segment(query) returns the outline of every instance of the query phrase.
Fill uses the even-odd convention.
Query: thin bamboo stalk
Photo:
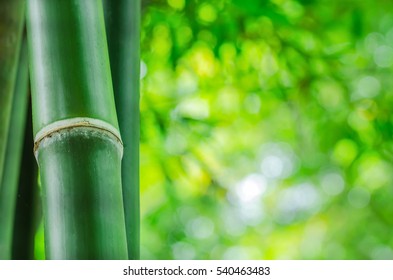
[[[16,200],[12,248],[12,259],[17,260],[29,260],[34,259],[35,237],[42,215],[38,184],[38,167],[32,149],[33,144],[32,117],[31,107],[32,106],[28,106],[24,136],[23,153],[21,161],[18,188]],[[29,105],[31,104],[29,99]]]
[[[12,103],[12,97],[14,92],[15,82],[17,72],[18,60],[20,52],[20,47],[24,20],[25,0],[16,0],[12,1],[6,0],[0,0],[0,181],[2,180],[4,167],[4,163],[7,141]]]
[[[139,259],[140,255],[140,237],[139,182],[139,95],[140,43],[140,0],[120,0],[116,1],[104,0],[104,9],[112,76],[115,99],[120,130],[124,144],[124,153],[122,161],[122,176],[123,198],[126,223],[128,250],[128,255],[129,259]]]
[[[33,128],[35,136],[35,153],[39,165],[43,194],[43,208],[46,244],[46,257],[50,259],[127,259],[127,249],[121,183],[121,168],[122,146],[119,133],[113,93],[105,31],[103,9],[101,0],[29,0],[27,18],[31,72],[33,113]]]
[[[21,49],[15,90],[12,107],[9,132],[8,135],[7,147],[5,155],[5,162],[3,176],[0,182],[0,259],[12,259],[12,241],[14,222],[14,218],[16,198],[23,146],[24,130],[26,118],[28,95],[28,79],[27,48],[25,42]]]

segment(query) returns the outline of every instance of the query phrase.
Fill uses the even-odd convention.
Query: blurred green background
[[[381,0],[345,1],[339,0],[271,0],[144,0],[143,4],[141,82],[141,254],[143,259],[393,259],[393,119],[390,111],[393,106],[393,1]],[[42,256],[42,230],[37,234],[36,257]]]

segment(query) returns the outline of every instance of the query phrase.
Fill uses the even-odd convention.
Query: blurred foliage
[[[393,105],[393,5],[391,1],[239,0],[145,0],[143,4],[142,38],[141,161],[142,258],[152,259],[393,259],[393,119],[390,112]]]

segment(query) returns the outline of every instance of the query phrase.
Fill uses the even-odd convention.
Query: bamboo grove
[[[102,0],[0,0],[0,212],[0,259],[29,258],[29,254],[18,253],[18,243],[31,239],[27,233],[34,231],[35,221],[21,223],[18,219],[21,211],[35,218],[39,212],[31,195],[39,191],[45,230],[45,251],[47,259],[139,259],[139,47],[140,0],[124,0],[118,1]],[[38,190],[35,161],[24,161],[34,154],[38,164],[40,188]],[[26,195],[30,202],[29,207],[20,208],[19,199]],[[28,142],[29,149],[24,149],[25,140],[33,136],[34,140]],[[34,123],[32,131],[28,129],[30,122]],[[30,190],[23,196],[23,187]]]

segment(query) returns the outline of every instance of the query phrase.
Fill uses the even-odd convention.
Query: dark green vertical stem
[[[25,2],[24,0],[0,0],[0,181],[2,180],[4,165],[5,153],[6,149],[12,102],[12,96],[13,96],[18,63],[24,18]]]
[[[33,152],[33,141],[31,106],[28,106],[25,129],[25,133],[22,160],[20,168],[19,184],[16,202],[15,213],[13,237],[12,248],[12,259],[25,260],[34,259],[34,239],[41,215],[41,206],[39,194],[37,178],[38,172],[38,167]]]
[[[20,166],[23,148],[24,130],[26,118],[28,95],[28,76],[27,53],[27,48],[24,43],[21,51],[14,95],[13,100],[8,136],[7,146],[5,154],[5,162],[3,176],[0,182],[0,259],[11,259],[12,239],[14,223],[14,216],[16,196],[20,171]]]
[[[115,99],[120,130],[124,145],[124,154],[122,162],[122,175],[123,197],[126,222],[128,253],[130,259],[139,259],[140,251],[139,246],[140,240],[139,179],[139,99],[140,39],[140,0],[122,0],[116,1],[104,0],[104,7],[111,69]]]

